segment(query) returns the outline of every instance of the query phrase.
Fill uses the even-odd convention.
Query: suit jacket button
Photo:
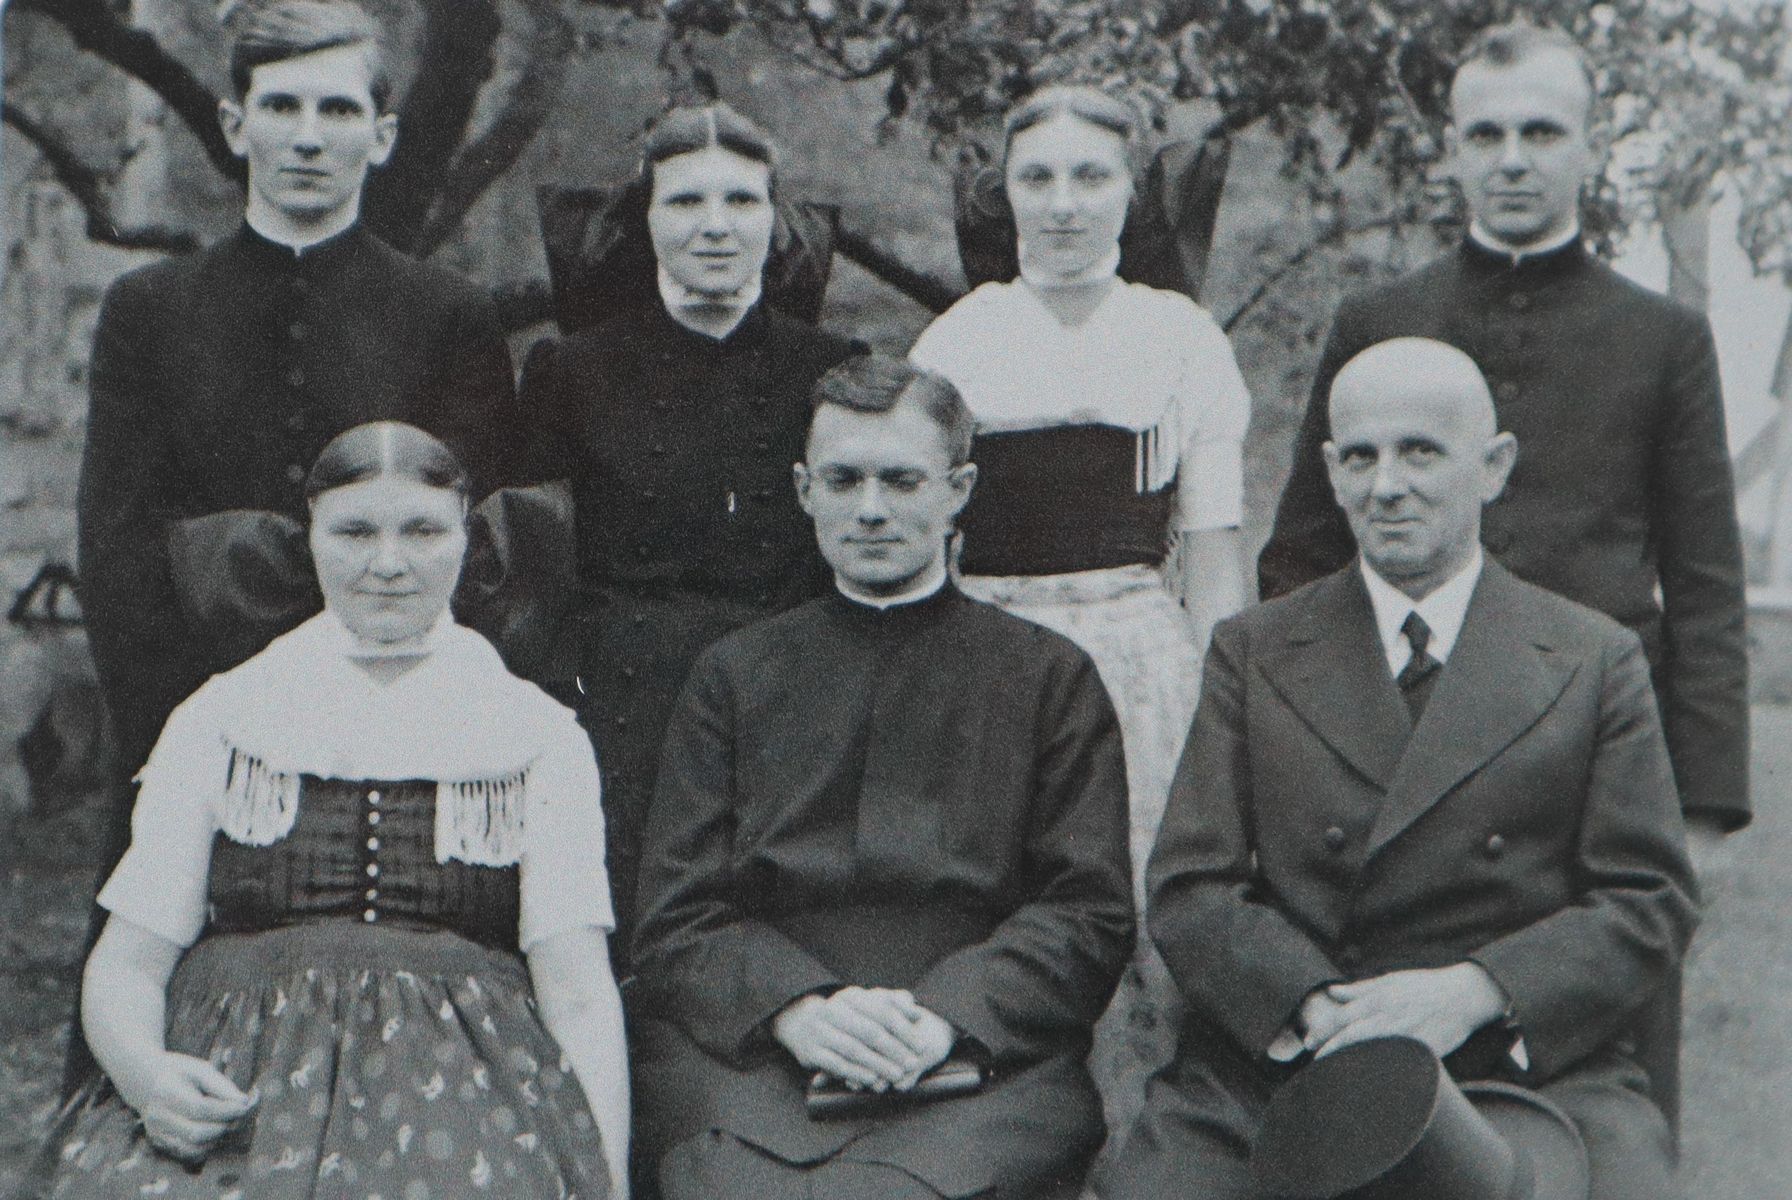
[[[1335,853],[1344,847],[1346,840],[1345,830],[1335,825],[1326,829],[1323,835],[1324,842],[1327,848]]]
[[[1512,294],[1509,298],[1510,305],[1514,310],[1523,311],[1528,308],[1531,302],[1531,297],[1525,293],[1519,292]]]
[[[304,467],[296,463],[288,465],[285,469],[286,479],[295,484],[303,482],[306,472]]]
[[[1502,835],[1495,833],[1488,837],[1485,844],[1485,849],[1488,857],[1496,859],[1502,855],[1506,846],[1506,841]]]

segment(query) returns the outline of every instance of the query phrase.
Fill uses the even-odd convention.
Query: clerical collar
[[[1470,559],[1455,575],[1418,601],[1413,600],[1384,579],[1359,555],[1358,564],[1370,598],[1378,632],[1391,674],[1397,674],[1411,655],[1411,644],[1401,632],[1409,614],[1416,612],[1432,632],[1427,652],[1441,663],[1446,661],[1463,626],[1470,601],[1484,565],[1484,555],[1477,544]]]
[[[1577,245],[1582,234],[1578,219],[1565,231],[1540,242],[1525,246],[1518,246],[1500,239],[1478,221],[1470,222],[1468,237],[1477,247],[1494,255],[1507,258],[1514,267],[1527,260],[1544,257],[1571,245]]]
[[[1020,278],[1028,285],[1039,290],[1051,290],[1081,286],[1114,278],[1117,273],[1121,255],[1117,242],[1103,258],[1077,271],[1066,274],[1045,271],[1030,260],[1026,243],[1021,241],[1018,253]]]
[[[659,294],[669,314],[676,314],[679,310],[702,309],[727,313],[730,318],[721,333],[709,335],[723,338],[733,332],[761,297],[763,285],[762,275],[756,272],[741,289],[725,293],[706,293],[690,288],[676,280],[664,267],[659,267],[657,277]]]
[[[835,581],[839,592],[847,599],[857,604],[881,610],[887,610],[923,601],[939,593],[946,585],[948,577],[944,561],[937,561],[910,586],[898,593],[887,595],[873,595],[854,587],[840,575],[836,574]]]
[[[306,257],[339,240],[358,226],[358,212],[351,209],[333,219],[329,226],[319,231],[318,235],[296,242],[286,233],[274,230],[267,214],[252,203],[245,210],[245,224],[254,235],[270,246],[285,250],[295,259]]]

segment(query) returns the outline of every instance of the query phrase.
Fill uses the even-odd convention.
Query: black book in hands
[[[810,1079],[805,1096],[805,1111],[811,1120],[859,1118],[897,1111],[911,1106],[977,1093],[987,1081],[983,1066],[968,1058],[949,1057],[919,1078],[913,1087],[905,1091],[857,1089],[825,1072],[817,1072]]]

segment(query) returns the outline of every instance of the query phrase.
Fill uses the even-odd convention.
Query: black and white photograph
[[[1777,0],[0,0],[0,1200],[1758,1200],[1787,1194],[1792,1125],[1792,9]]]

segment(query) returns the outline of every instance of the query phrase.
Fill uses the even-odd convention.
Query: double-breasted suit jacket
[[[1492,388],[1501,427],[1517,436],[1520,452],[1504,494],[1484,513],[1483,540],[1488,552],[1521,578],[1611,616],[1639,633],[1652,663],[1664,727],[1685,810],[1733,829],[1749,821],[1747,672],[1742,558],[1714,342],[1703,315],[1625,279],[1575,244],[1514,262],[1471,241],[1396,282],[1347,298],[1336,315],[1293,454],[1292,471],[1258,567],[1262,594],[1269,599],[1336,570],[1356,555],[1349,527],[1333,501],[1320,450],[1329,432],[1328,397],[1333,376],[1352,356],[1378,342],[1400,336],[1428,336],[1460,348],[1475,360]]]
[[[1480,1032],[1448,1061],[1459,1076],[1509,1075],[1551,1093],[1582,1125],[1597,1172],[1609,1156],[1667,1159],[1666,1127],[1629,1055],[1625,1024],[1675,968],[1697,919],[1676,794],[1639,640],[1607,618],[1523,582],[1487,560],[1461,632],[1415,729],[1390,674],[1364,582],[1355,565],[1220,625],[1206,663],[1202,698],[1148,871],[1148,929],[1192,1009],[1178,1059],[1153,1085],[1139,1136],[1125,1156],[1117,1195],[1144,1196],[1209,1167],[1216,1197],[1239,1185],[1245,1149],[1268,1091],[1286,1072],[1266,1052],[1309,992],[1325,983],[1474,960],[1511,998],[1510,1023]],[[1516,1032],[1529,1069],[1505,1053]]]

